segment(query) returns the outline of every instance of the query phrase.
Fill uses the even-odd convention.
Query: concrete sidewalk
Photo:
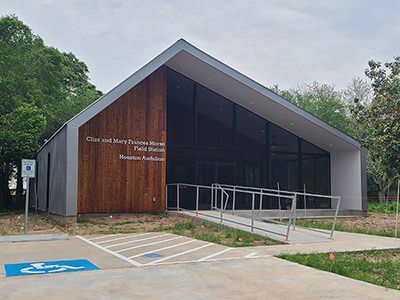
[[[0,264],[36,261],[44,261],[70,259],[87,258],[103,269],[126,267],[134,266],[125,260],[109,253],[131,247],[130,251],[118,252],[119,256],[132,257],[139,265],[148,263],[149,260],[138,254],[158,252],[163,257],[177,254],[209,243],[175,235],[154,232],[145,235],[129,238],[132,234],[113,235],[106,238],[96,240],[96,236],[88,237],[93,243],[101,241],[101,246],[106,246],[110,244],[107,240],[114,240],[114,244],[123,242],[121,246],[108,248],[108,253],[72,235],[69,240],[61,241],[51,241],[16,243],[0,243]],[[230,248],[225,246],[214,244],[198,251],[179,256],[166,262],[171,263],[182,261],[196,261],[211,254],[213,260],[220,260],[250,257],[257,258],[288,253],[300,253],[357,251],[375,249],[387,249],[400,248],[400,239],[341,232],[335,232],[336,239],[328,243],[291,244],[268,246],[261,246]],[[125,245],[126,241],[132,241],[142,239],[139,243]],[[0,268],[0,275],[4,275],[3,268]],[[178,243],[182,246],[175,247]],[[212,254],[222,252],[217,255]]]
[[[86,237],[92,244],[73,236],[68,240],[0,244],[0,264],[87,258],[102,270],[48,275],[38,275],[23,277],[4,277],[3,268],[0,268],[0,294],[2,299],[40,299],[46,297],[50,299],[130,299],[138,297],[146,299],[242,299],[246,298],[265,299],[400,299],[400,292],[365,283],[279,259],[271,256],[283,253],[299,253],[400,248],[400,239],[337,232],[335,241],[329,242],[236,248],[212,244],[174,235],[154,232],[155,233],[125,234]],[[143,252],[153,253],[155,248],[162,257],[155,260],[166,260],[155,264],[142,257]],[[141,264],[135,266],[121,258],[101,249],[101,247],[135,259]],[[184,247],[174,247],[177,243]]]
[[[134,267],[54,275],[39,275],[27,277],[9,278],[0,280],[0,289],[2,298],[10,300],[23,299],[173,299],[363,299],[400,299],[400,292],[339,276],[334,274],[313,269],[273,257],[265,258],[168,265],[163,265],[139,268]]]
[[[400,249],[400,239],[376,236],[343,232],[335,232],[335,240],[329,243],[323,242],[319,243],[278,245],[270,246],[261,246],[241,248],[237,249],[236,255],[240,256],[242,251],[246,253],[250,252],[253,253],[258,253],[254,256],[279,255],[279,254],[312,253],[322,253],[337,252],[356,251],[394,249]]]

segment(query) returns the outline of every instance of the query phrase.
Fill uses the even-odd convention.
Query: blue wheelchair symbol
[[[99,269],[98,267],[86,259],[81,259],[77,260],[54,261],[44,262],[34,262],[28,263],[10,264],[6,264],[5,267],[6,277],[16,276],[36,275],[45,274],[49,274],[80,271],[89,270],[95,270]]]
[[[147,258],[157,258],[161,257],[161,255],[157,253],[150,253],[142,255]]]

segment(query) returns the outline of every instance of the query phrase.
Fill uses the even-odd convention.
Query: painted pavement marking
[[[105,248],[110,248],[115,247],[132,243],[134,243],[148,240],[170,235],[172,234],[166,233],[168,234],[163,234],[146,238],[135,240],[133,240],[121,243],[105,246]]]
[[[158,241],[150,243],[144,244],[139,245],[115,251],[117,253],[125,252],[126,251],[135,249],[148,246],[159,244],[171,241],[178,239],[180,239],[183,237],[173,237],[175,238],[165,239],[167,240]]]
[[[230,257],[218,258],[213,258],[201,261],[195,259],[195,260],[174,261],[170,262],[162,262],[154,264],[146,264],[142,266],[144,267],[148,267],[160,265],[168,265],[181,264],[190,263],[209,262],[222,261],[231,260],[250,259],[264,258],[273,257],[273,255],[262,255],[258,256],[254,256],[246,258],[247,257],[241,256]]]
[[[192,240],[184,242],[169,246],[152,250],[138,254],[131,256],[128,258],[133,258],[142,256],[148,253],[150,253],[157,252],[174,248],[185,245],[191,243],[196,242],[196,240]]]
[[[86,259],[77,259],[73,260],[46,261],[38,262],[33,262],[10,264],[5,264],[4,266],[6,277],[19,276],[39,275],[48,274],[54,274],[61,273],[83,271],[96,270],[100,269],[94,264]]]
[[[233,248],[227,248],[225,249],[215,253],[202,258],[198,259],[198,261],[204,261],[210,259],[219,255],[227,252],[233,250]]]
[[[133,239],[136,237],[148,235],[152,233],[143,233],[143,234],[128,235],[122,236],[120,235],[116,238],[105,240],[101,239],[111,237],[112,235],[97,237],[100,241],[93,241],[93,239],[87,239],[81,236],[76,236],[80,239],[96,247],[137,267],[162,265],[167,264],[175,264],[200,262],[241,259],[249,259],[267,257],[272,255],[256,255],[259,253],[249,251],[239,255],[235,252],[237,249],[197,240],[190,238],[190,240],[180,242],[178,240],[186,237],[176,235],[169,233],[153,233],[157,235],[137,239]],[[173,259],[194,252],[199,252],[200,258],[189,260],[175,260]],[[216,252],[203,256],[201,250],[210,246],[219,246]],[[194,243],[195,242],[200,242],[204,244],[186,250],[179,247]],[[145,247],[150,247],[147,251],[138,252],[122,255],[128,251],[138,249]],[[149,262],[140,262],[133,259],[143,257],[149,259],[157,259]],[[178,243],[157,248],[158,244],[176,241]],[[163,251],[173,249],[168,256],[163,257]],[[128,245],[126,248],[113,250],[109,248],[119,247],[123,245]],[[124,240],[126,241],[109,245],[105,245],[106,243]],[[225,258],[223,254],[232,251],[234,252]],[[166,239],[147,242],[153,239],[161,238],[166,237]],[[139,243],[136,245],[129,246],[133,243]]]
[[[143,233],[141,234],[128,235],[126,236],[120,237],[108,240],[104,240],[104,241],[97,242],[97,244],[103,244],[115,241],[120,240],[131,238],[137,237],[139,236],[148,235],[152,233]]]
[[[163,258],[146,264],[147,265],[152,265],[157,264],[164,261],[180,256],[197,251],[210,246],[215,245],[211,243],[206,243],[208,244],[202,245],[202,246],[191,249],[178,253],[168,256]]]
[[[92,241],[104,238],[111,237],[119,236],[122,234],[109,234],[111,235],[99,236],[92,238],[87,238]]]
[[[77,238],[78,238],[85,242],[94,246],[99,249],[103,250],[103,251],[119,258],[133,265],[138,267],[143,265],[135,261],[117,253],[114,251],[110,250],[87,239],[81,236],[77,236]]]
[[[256,256],[256,254],[259,252],[253,252],[248,254],[244,257],[246,258],[250,258]]]

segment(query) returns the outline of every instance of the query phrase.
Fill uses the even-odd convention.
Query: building
[[[215,182],[248,186],[279,188],[283,190],[301,190],[305,187],[308,192],[343,196],[341,209],[357,212],[366,210],[366,187],[365,152],[357,141],[245,76],[181,39],[94,103],[64,124],[37,152],[38,172],[36,184],[38,209],[61,217],[89,213],[132,212],[157,212],[166,210],[166,184],[179,182],[209,185]],[[322,199],[315,199],[308,204],[314,208],[330,208],[330,202]]]

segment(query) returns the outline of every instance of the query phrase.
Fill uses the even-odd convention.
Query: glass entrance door
[[[234,184],[234,163],[216,162],[201,162],[203,161],[197,163],[197,184],[201,185],[210,186],[214,183],[219,183]],[[211,190],[201,189],[200,194],[199,209],[210,209],[211,207],[210,198],[211,200]]]

